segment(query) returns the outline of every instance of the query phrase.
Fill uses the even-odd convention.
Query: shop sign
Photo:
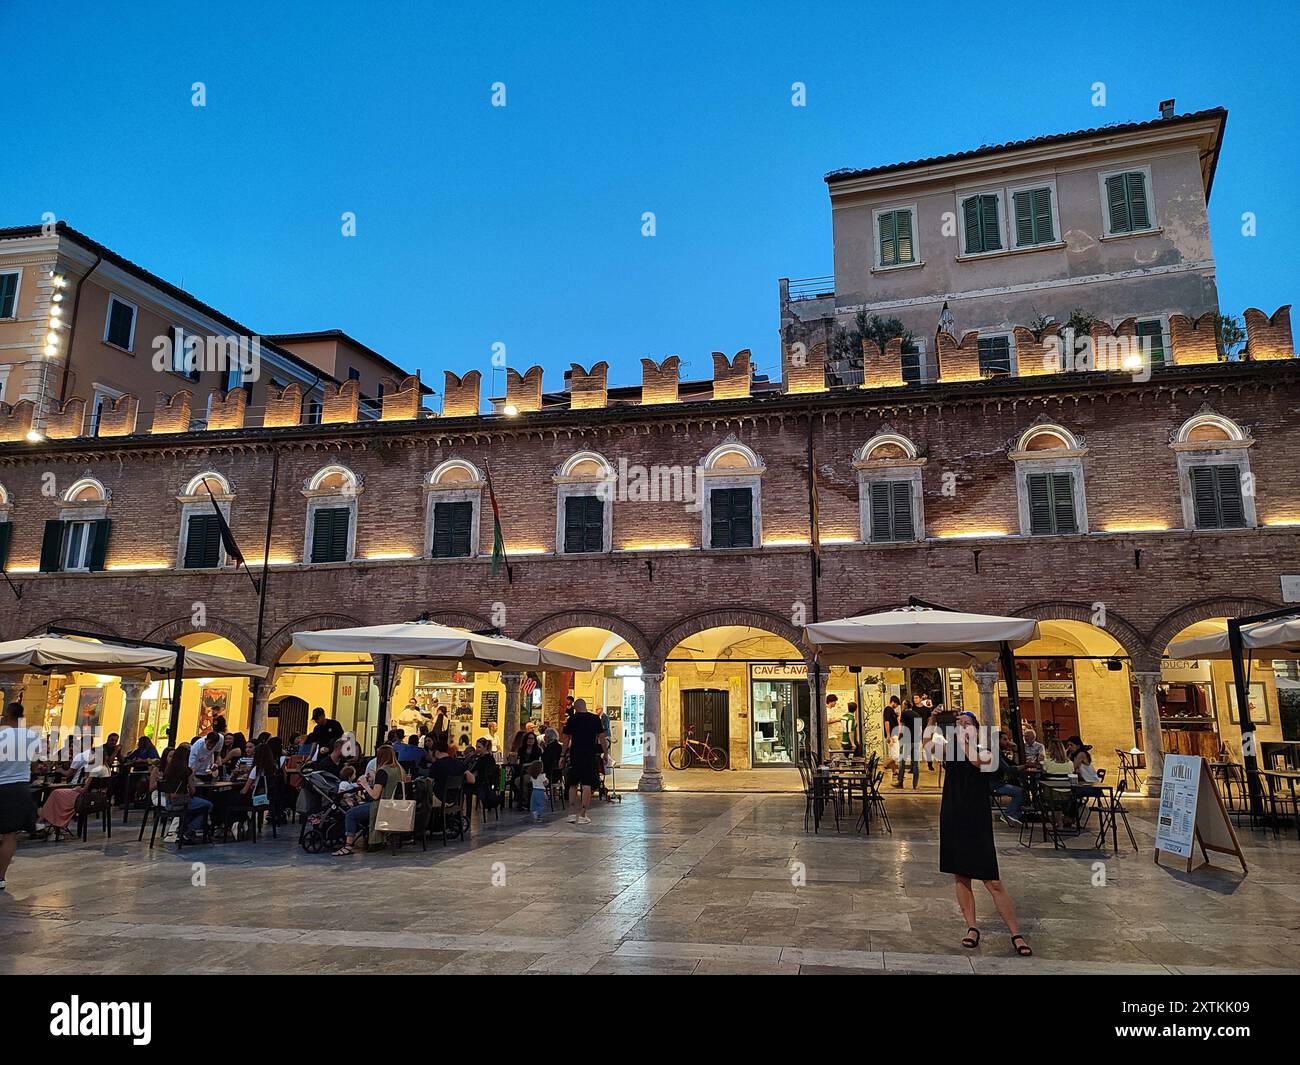
[[[1300,603],[1300,573],[1291,575],[1281,575],[1280,579],[1282,599],[1284,603]]]
[[[480,726],[485,727],[490,723],[497,723],[499,718],[499,702],[500,692],[495,690],[485,690],[481,692],[480,713]]]
[[[780,681],[808,680],[808,668],[806,663],[766,663],[751,665],[751,678],[756,681]]]

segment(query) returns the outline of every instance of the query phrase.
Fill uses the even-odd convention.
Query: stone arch
[[[785,639],[811,661],[811,655],[803,646],[802,631],[783,617],[765,610],[744,608],[700,612],[682,619],[664,630],[655,641],[652,661],[658,665],[662,664],[676,645],[696,634],[711,628],[727,626],[746,626],[764,630]],[[650,668],[644,659],[643,666]]]
[[[181,637],[198,633],[210,633],[227,639],[237,647],[247,663],[256,661],[255,642],[243,628],[233,623],[220,619],[208,618],[203,625],[194,625],[189,616],[175,619],[158,627],[148,634],[145,638],[156,642],[175,642]]]
[[[44,634],[49,626],[58,625],[93,632],[102,632],[106,635],[121,636],[121,632],[101,619],[93,619],[76,616],[64,616],[51,619],[27,631],[23,636],[30,637]]]
[[[491,621],[478,615],[466,612],[446,611],[444,612],[430,612],[427,617],[432,622],[443,625],[475,631],[487,630],[496,628]]]
[[[278,660],[292,645],[293,632],[323,630],[358,626],[362,623],[348,615],[325,613],[320,613],[299,618],[285,625],[266,641],[263,648],[262,663],[274,667]]]
[[[1093,621],[1094,611],[1092,604],[1063,601],[1044,601],[1008,611],[1011,616],[1030,618],[1040,621],[1067,620],[1080,622],[1101,630],[1118,642],[1130,657],[1134,669],[1155,668],[1151,661],[1152,655],[1147,641],[1136,627],[1121,615],[1109,609],[1105,613],[1106,625],[1098,625]]]
[[[615,615],[597,611],[567,611],[548,615],[526,628],[520,638],[530,643],[537,644],[549,637],[567,629],[579,627],[592,627],[608,630],[626,641],[644,667],[653,657],[653,646],[648,637],[634,624]]]
[[[1199,621],[1220,617],[1231,617],[1262,612],[1279,608],[1281,604],[1254,597],[1214,597],[1196,601],[1169,613],[1153,628],[1148,640],[1152,655],[1158,660],[1164,654],[1170,642],[1186,627]]]

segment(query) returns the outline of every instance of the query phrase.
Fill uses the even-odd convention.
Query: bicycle
[[[682,743],[672,748],[668,755],[668,762],[671,768],[678,770],[686,769],[697,763],[705,765],[716,771],[726,770],[728,763],[728,754],[722,748],[710,745],[711,733],[707,733],[704,741],[699,741],[694,738],[694,730],[692,726]]]

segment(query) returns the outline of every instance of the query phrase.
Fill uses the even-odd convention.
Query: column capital
[[[651,682],[657,684],[661,683],[665,676],[664,672],[643,672],[640,679],[644,682]]]
[[[523,673],[516,671],[512,672],[506,671],[502,671],[500,675],[503,684],[519,683],[523,677]]]
[[[126,698],[139,698],[148,686],[148,682],[137,680],[130,680],[122,679],[120,683],[121,690]]]

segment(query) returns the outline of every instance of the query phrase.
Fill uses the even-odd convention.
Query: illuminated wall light
[[[978,531],[941,533],[937,534],[937,538],[942,539],[971,539],[1004,537],[1009,534],[1004,530],[980,530]]]
[[[511,548],[507,549],[507,556],[543,555],[547,553],[547,549],[540,547],[531,547],[527,548]]]
[[[682,542],[684,543],[669,543],[629,544],[621,550],[634,551],[658,551],[687,550],[692,549],[694,545]]]
[[[171,569],[171,567],[168,563],[117,563],[108,565],[106,568],[111,571],[134,571]]]
[[[1108,533],[1126,533],[1159,532],[1168,531],[1168,525],[1164,524],[1155,523],[1151,524],[1118,524],[1105,526],[1104,531]]]
[[[518,415],[519,411],[516,405],[512,404],[506,404],[503,408],[503,413],[508,417],[514,417]]]
[[[414,552],[406,552],[376,553],[365,555],[366,561],[382,561],[412,559],[416,557]]]
[[[810,540],[806,538],[789,538],[787,539],[772,539],[763,541],[763,546],[777,547],[784,546],[810,546]]]
[[[835,545],[850,544],[856,542],[855,538],[848,536],[838,536],[834,537],[822,537],[820,542],[823,546],[830,545]]]
[[[1268,527],[1283,527],[1300,526],[1300,518],[1289,518],[1285,519],[1270,519],[1265,521],[1264,525]]]
[[[14,574],[23,573],[21,574],[38,573],[40,571],[38,566],[33,565],[31,566],[11,566],[7,568],[7,572]]]

